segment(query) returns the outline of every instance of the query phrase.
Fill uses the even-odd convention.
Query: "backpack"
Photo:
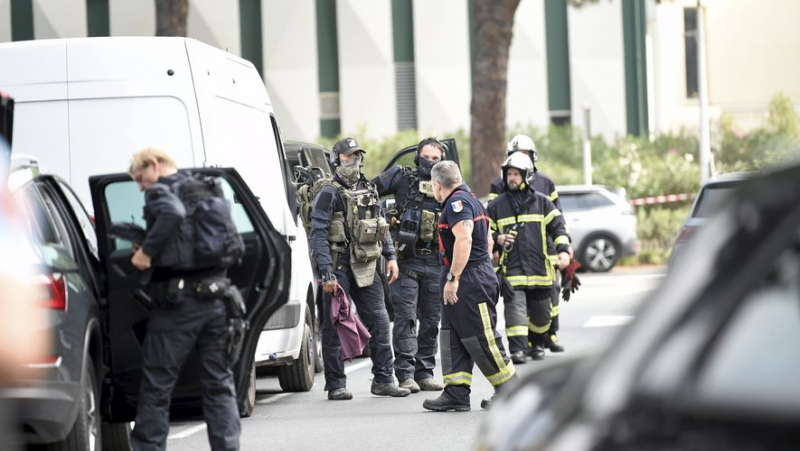
[[[335,185],[337,189],[341,187],[329,176],[326,176],[322,169],[311,167],[298,167],[295,168],[295,176],[297,189],[296,194],[296,198],[300,206],[300,217],[307,234],[310,234],[311,224],[311,214],[313,207],[314,200],[321,189],[327,185]]]
[[[178,239],[180,247],[191,248],[191,256],[190,262],[177,269],[190,270],[218,267],[228,267],[240,261],[246,247],[233,222],[230,201],[224,197],[220,179],[187,171],[184,178],[172,184],[170,189],[182,202],[186,210],[186,215],[181,224]]]

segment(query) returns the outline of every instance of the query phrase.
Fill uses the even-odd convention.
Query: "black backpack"
[[[245,247],[233,221],[230,201],[224,197],[220,179],[190,172],[185,172],[185,177],[171,185],[171,190],[182,202],[186,210],[186,215],[180,227],[179,236],[180,247],[191,247],[191,263],[179,269],[188,270],[217,267],[226,267],[239,262],[243,255]]]

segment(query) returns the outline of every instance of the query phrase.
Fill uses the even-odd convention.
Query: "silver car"
[[[613,190],[601,185],[566,185],[558,187],[559,198],[577,260],[587,269],[597,272],[606,272],[613,268],[622,257],[639,254],[640,246],[637,234],[637,223],[636,212],[624,196],[624,190]]]

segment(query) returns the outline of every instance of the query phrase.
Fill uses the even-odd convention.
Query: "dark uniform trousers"
[[[441,266],[438,253],[426,256],[406,256],[398,261],[400,272],[398,280],[391,286],[394,311],[393,344],[395,355],[394,368],[399,382],[412,378],[417,381],[434,377],[435,357],[437,352],[439,325],[441,317],[442,302],[439,281]],[[419,329],[417,329],[417,320],[419,320]]]
[[[521,304],[527,308],[527,322],[528,335],[531,345],[536,344],[546,345],[547,334],[551,326],[551,297],[552,287],[542,287],[540,288],[530,288],[515,291],[515,302]]]
[[[193,349],[198,349],[202,371],[200,377],[203,389],[202,408],[208,430],[208,437],[212,450],[239,450],[240,425],[239,414],[236,402],[235,386],[225,347],[227,338],[227,317],[225,300],[198,300],[187,294],[181,303],[169,309],[156,308],[151,312],[143,346],[143,366],[142,381],[139,394],[139,406],[131,439],[132,448],[136,451],[151,450],[165,450],[169,427],[169,412],[171,395],[182,366]]]
[[[499,287],[491,263],[485,262],[468,263],[460,278],[458,292],[458,302],[453,305],[445,305],[442,310],[442,327],[440,338],[443,377],[445,386],[445,394],[456,402],[468,405],[472,379],[472,371],[475,363],[495,388],[516,377],[515,369],[505,352],[501,336],[496,330],[496,307]],[[442,267],[439,287],[444,288],[449,267]]]
[[[376,271],[372,285],[359,289],[347,270],[337,269],[335,273],[338,282],[355,304],[358,315],[370,333],[369,347],[373,364],[372,371],[376,383],[394,382],[389,316],[385,306],[383,286]],[[330,320],[331,295],[327,293],[323,297],[323,329],[322,333],[323,359],[326,383],[324,390],[329,391],[346,387],[345,365],[340,356],[341,346],[338,335]]]

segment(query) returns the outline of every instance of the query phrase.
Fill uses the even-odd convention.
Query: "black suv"
[[[50,309],[49,322],[53,339],[51,358],[31,364],[36,370],[34,379],[6,392],[5,396],[18,404],[27,441],[31,443],[59,443],[62,449],[129,449],[130,422],[134,419],[142,364],[141,347],[146,330],[147,308],[132,295],[136,271],[130,262],[132,253],[129,243],[110,238],[108,233],[110,222],[129,221],[142,222],[143,194],[126,173],[93,177],[89,180],[96,215],[93,221],[67,184],[57,177],[39,174],[35,159],[14,157],[13,190],[21,199],[27,214],[29,229],[40,255],[41,281],[47,297],[44,308]],[[243,415],[251,413],[255,402],[251,368],[259,332],[271,314],[287,301],[290,272],[289,247],[272,225],[253,194],[234,169],[196,169],[201,172],[222,179],[226,196],[232,200],[234,219],[246,245],[245,255],[240,263],[229,270],[229,275],[245,296],[250,330],[245,339],[242,356],[234,368],[238,404]],[[173,404],[179,406],[200,406],[199,360],[192,354],[184,367],[173,396]]]

